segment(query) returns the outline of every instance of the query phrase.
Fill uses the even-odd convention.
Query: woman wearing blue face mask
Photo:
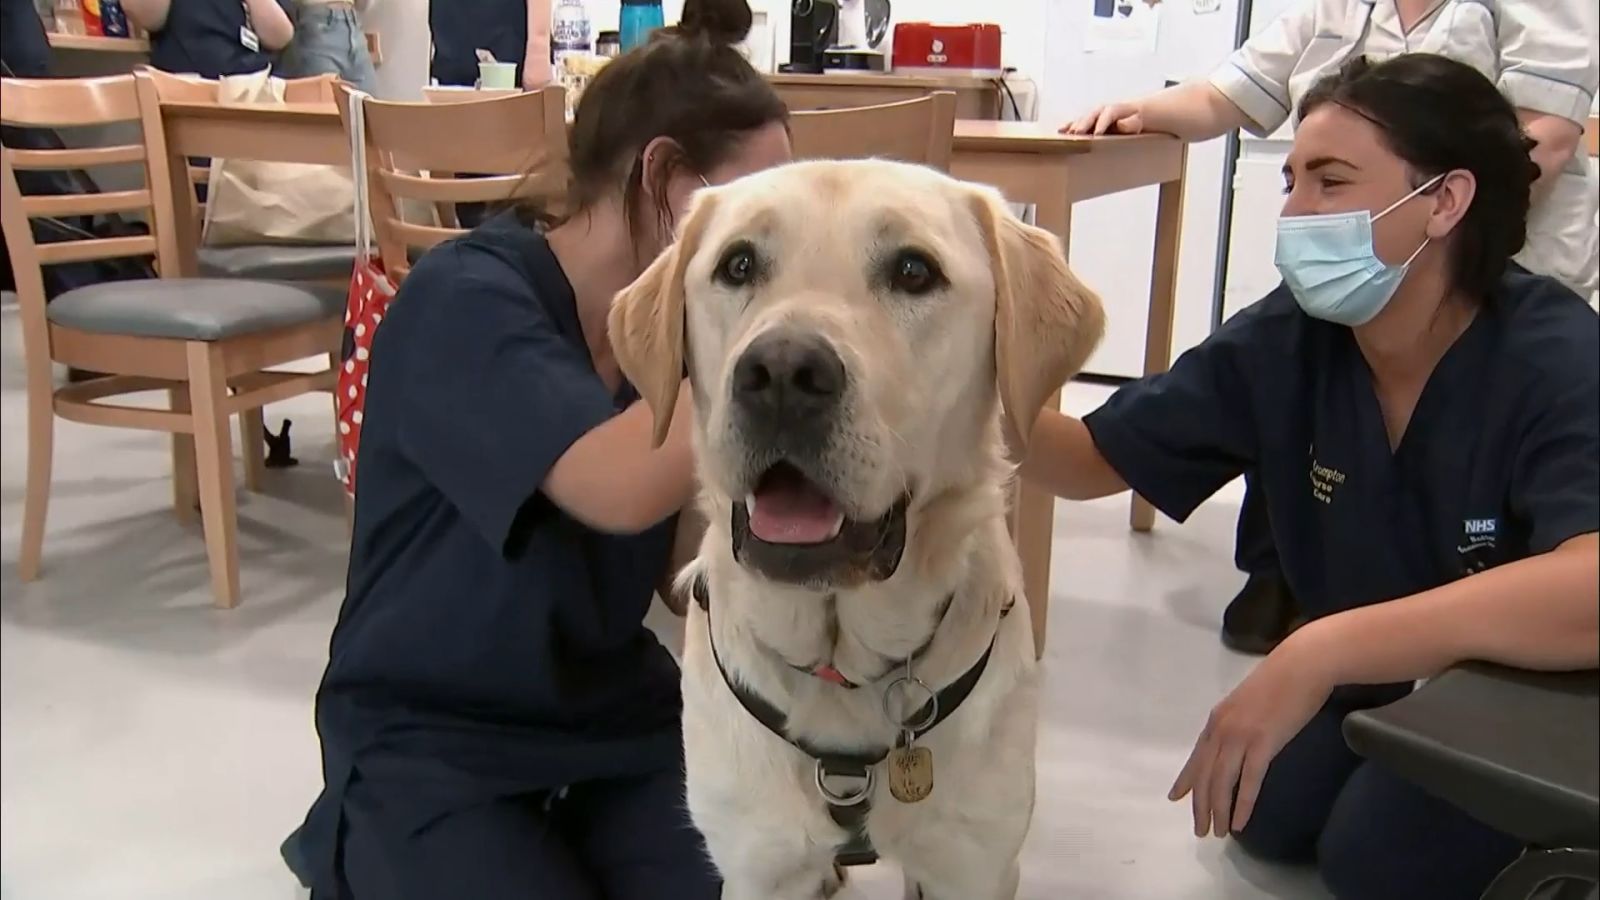
[[[1585,122],[1600,85],[1600,46],[1595,45],[1596,0],[1292,0],[1272,23],[1259,31],[1209,75],[1143,97],[1101,105],[1062,129],[1075,133],[1161,132],[1199,143],[1241,128],[1261,138],[1297,121],[1290,115],[1316,81],[1355,55],[1377,60],[1408,52],[1436,53],[1472,65],[1491,79],[1514,106],[1526,132],[1537,142],[1532,154],[1542,173],[1533,188],[1525,242],[1515,260],[1532,272],[1559,278],[1585,298],[1600,296],[1600,264],[1597,260],[1596,197],[1593,168],[1580,146]],[[1248,476],[1234,553],[1236,567],[1248,578],[1223,615],[1222,640],[1233,650],[1264,654],[1298,624],[1299,605],[1283,578],[1263,505]]]
[[[1535,669],[1584,669],[1600,664],[1600,334],[1594,310],[1562,284],[1507,266],[1522,245],[1535,166],[1513,108],[1478,71],[1440,56],[1418,54],[1348,63],[1308,92],[1285,174],[1287,190],[1275,255],[1286,284],[1229,322],[1165,373],[1129,384],[1083,421],[1046,411],[1038,423],[1022,474],[1063,497],[1085,500],[1132,488],[1179,521],[1225,483],[1250,470],[1257,473],[1288,582],[1312,620],[1282,642],[1213,712],[1170,796],[1192,797],[1196,834],[1232,835],[1245,851],[1266,860],[1316,864],[1340,900],[1475,898],[1520,849],[1519,845],[1353,755],[1340,734],[1345,714],[1400,698],[1414,682],[1470,658]]]

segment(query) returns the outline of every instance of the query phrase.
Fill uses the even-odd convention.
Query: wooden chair
[[[160,271],[177,272],[174,201],[159,110],[138,91],[133,75],[89,79],[0,80],[0,119],[8,125],[52,128],[137,123],[142,143],[68,150],[4,149],[0,156],[0,210],[17,284],[26,371],[28,456],[19,574],[27,582],[39,574],[51,478],[54,417],[85,423],[173,433],[174,503],[179,518],[190,518],[199,499],[216,606],[233,607],[239,598],[235,502],[229,416],[259,414],[261,405],[331,386],[333,369],[308,374],[269,372],[269,367],[322,354],[338,344],[343,300],[291,285],[238,280],[165,278],[101,283],[63,293],[46,304],[41,265],[135,256],[153,256]],[[17,169],[86,168],[140,164],[147,175],[141,189],[73,196],[23,196],[14,177]],[[141,214],[151,227],[148,235],[36,244],[29,224],[32,218],[111,212]],[[142,408],[105,402],[121,395],[151,390],[168,391],[171,410]],[[109,374],[100,379],[55,388],[51,363]]]
[[[348,244],[264,244],[232,246],[200,246],[197,252],[198,271],[202,276],[294,281],[347,285],[354,265],[354,248]],[[176,75],[145,66],[138,69],[139,76],[148,80],[160,102],[218,103],[220,83],[216,80]],[[333,74],[286,80],[284,103],[331,104],[335,102],[337,78]],[[197,234],[204,215],[204,205],[196,190],[190,190],[187,210],[195,218]],[[209,182],[209,167],[191,165],[189,171],[191,185],[197,186]]]
[[[793,152],[796,159],[833,158],[843,159],[873,157],[922,164],[948,172],[952,155],[956,104],[956,93],[938,90],[918,99],[858,108],[793,112],[790,119]]]
[[[565,184],[566,132],[564,91],[559,87],[492,98],[439,103],[393,102],[366,98],[364,109],[373,226],[384,267],[397,284],[407,275],[417,254],[463,232],[453,214],[455,204],[507,202]],[[429,203],[444,224],[420,224],[401,210]],[[347,99],[338,104],[348,135],[352,126]],[[475,173],[461,178],[454,173]]]

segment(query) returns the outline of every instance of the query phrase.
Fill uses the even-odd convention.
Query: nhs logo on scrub
[[[1469,518],[1464,520],[1464,541],[1456,548],[1462,559],[1464,574],[1471,574],[1483,571],[1490,566],[1496,545],[1498,522],[1497,518]]]

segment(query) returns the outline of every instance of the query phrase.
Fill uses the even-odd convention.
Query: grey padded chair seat
[[[354,265],[355,250],[353,245],[245,245],[229,247],[201,247],[196,256],[201,277],[271,280],[349,279]]]
[[[261,333],[343,315],[345,298],[342,290],[318,291],[291,284],[242,280],[202,279],[153,279],[107,282],[67,291],[49,302],[46,312],[51,323],[86,332],[184,340],[213,341]]]

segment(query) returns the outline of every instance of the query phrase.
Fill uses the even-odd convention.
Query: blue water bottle
[[[647,42],[652,31],[664,27],[664,15],[661,0],[622,0],[620,15],[620,39],[621,51],[625,53]]]

